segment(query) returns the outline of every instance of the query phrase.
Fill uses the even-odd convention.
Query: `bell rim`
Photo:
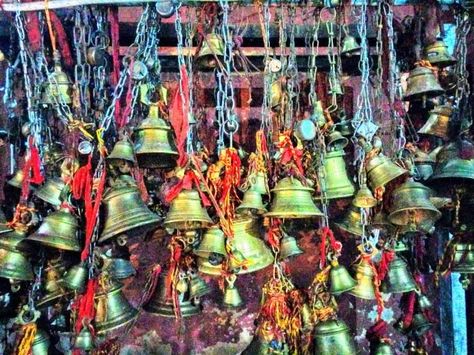
[[[168,318],[174,318],[176,317],[174,309],[172,303],[164,302],[155,302],[151,305],[150,302],[143,306],[143,308],[147,313]],[[192,303],[191,301],[186,301],[182,304],[180,304],[180,307],[186,306],[185,310],[181,309],[181,317],[185,318],[200,314],[201,312],[200,308]]]
[[[395,225],[402,226],[409,225],[411,222],[405,223],[397,223],[396,220],[401,214],[402,220],[407,215],[403,212],[408,212],[414,210],[414,209],[418,210],[422,210],[423,212],[427,212],[431,213],[430,218],[426,218],[415,223],[418,225],[425,221],[430,220],[435,221],[439,219],[442,215],[440,211],[434,207],[414,206],[410,206],[412,207],[400,208],[395,211],[391,212],[388,216],[389,222]],[[410,219],[407,216],[406,219]]]
[[[75,245],[71,244],[60,244],[55,242],[49,241],[48,240],[51,236],[46,234],[40,233],[36,233],[29,235],[26,239],[26,240],[31,241],[45,245],[45,246],[57,249],[69,251],[73,251],[77,252],[81,251],[81,248],[79,244]],[[55,238],[65,240],[70,240],[57,236],[55,236]]]
[[[101,326],[100,323],[96,322],[94,328],[97,334],[101,335],[104,334],[111,332],[119,328],[128,324],[136,319],[137,319],[140,314],[140,311],[130,306],[129,308],[129,312],[124,315],[123,314],[119,318],[109,322],[113,326],[109,326],[109,324],[105,324],[105,323],[109,323],[107,321],[103,321],[104,325]],[[126,316],[125,315],[130,317],[129,318],[124,320],[122,318]]]

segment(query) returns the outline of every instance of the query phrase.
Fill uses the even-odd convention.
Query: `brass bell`
[[[331,267],[329,276],[330,284],[330,293],[336,296],[349,291],[356,287],[357,283],[351,276],[347,270],[344,266],[339,264],[337,260],[333,260],[331,263]]]
[[[402,226],[410,226],[411,230],[416,230],[421,224],[428,222],[434,222],[441,217],[441,212],[434,206],[430,200],[431,194],[431,190],[422,184],[409,179],[409,180],[393,191],[393,202],[390,209],[390,213],[388,217],[391,223]]]
[[[418,292],[418,296],[417,300],[419,309],[423,311],[423,310],[430,309],[433,305],[429,298],[424,294],[420,292],[419,294]]]
[[[64,103],[67,104],[71,104],[72,102],[71,94],[72,86],[71,82],[67,75],[63,70],[60,64],[56,62],[54,67],[54,71],[50,75],[46,84],[43,99],[43,104],[60,104]]]
[[[356,39],[356,38],[350,35],[346,35],[343,40],[341,54],[347,56],[351,56],[356,53],[361,50],[359,49],[361,48]]]
[[[427,332],[434,325],[428,321],[424,315],[420,312],[416,312],[413,316],[412,322],[410,326],[410,331],[413,332],[416,336],[420,336]]]
[[[40,199],[50,204],[55,207],[59,207],[61,203],[61,193],[65,186],[65,183],[61,179],[57,178],[51,178],[47,179],[45,183],[35,191],[35,196]]]
[[[17,188],[21,190],[24,178],[24,173],[22,169],[18,169],[15,173],[13,177],[8,180],[7,183],[9,185]]]
[[[305,252],[301,249],[300,249],[296,240],[293,236],[288,235],[287,233],[283,233],[283,237],[280,242],[280,255],[279,253],[280,260],[284,260],[289,258],[292,257],[303,254]]]
[[[200,196],[198,191],[194,190],[182,190],[172,201],[167,215],[163,223],[166,228],[181,230],[191,230],[209,227],[212,223],[212,221],[209,216],[206,209],[202,205]]]
[[[242,201],[240,205],[236,209],[236,213],[241,214],[259,215],[263,214],[267,212],[265,205],[263,203],[262,195],[257,191],[251,187],[244,193]]]
[[[314,329],[314,353],[321,355],[352,355],[357,353],[353,338],[347,325],[342,320],[330,319],[328,320],[322,321],[317,324]]]
[[[370,354],[377,355],[394,355],[393,349],[392,349],[391,345],[386,342],[379,342],[376,346],[373,353]]]
[[[326,117],[324,113],[324,111],[321,100],[317,100],[314,104],[313,109],[313,111],[310,117],[313,122],[320,128],[322,128],[327,122]]]
[[[404,293],[416,290],[417,286],[409,270],[406,262],[399,256],[395,255],[394,259],[391,262],[386,277],[382,283],[381,288],[384,293]]]
[[[160,274],[157,286],[151,298],[144,307],[145,310],[150,313],[166,317],[175,317],[175,308],[173,300],[171,297],[171,290],[166,290],[166,283],[167,271]],[[200,308],[193,303],[188,295],[180,293],[178,297],[178,304],[180,311],[182,317],[189,317],[200,313]]]
[[[355,207],[351,204],[348,208],[348,210],[341,220],[333,224],[342,230],[357,236],[362,236],[364,233],[363,227],[361,223],[361,213],[360,208]]]
[[[208,285],[197,273],[193,273],[190,278],[189,282],[190,298],[195,300],[200,298],[205,295],[210,293],[211,289]]]
[[[433,65],[441,68],[453,65],[458,61],[454,57],[449,54],[448,50],[448,46],[441,40],[437,40],[437,41],[431,44],[426,46],[424,50],[424,59],[429,61]]]
[[[434,166],[436,162],[430,155],[424,152],[418,151],[420,152],[415,153],[414,162],[416,171],[415,176],[420,180],[425,181],[429,179],[432,175]]]
[[[140,168],[172,168],[176,165],[176,161],[179,155],[176,148],[171,128],[168,122],[159,117],[159,106],[153,103],[149,108],[149,112],[147,118],[141,122],[139,126],[135,131],[135,137],[134,148],[137,161]]]
[[[93,349],[94,347],[94,340],[90,330],[88,326],[83,326],[83,327],[80,332],[76,337],[74,341],[74,348],[82,350],[87,352]]]
[[[87,281],[89,272],[87,267],[85,263],[83,262],[73,266],[68,270],[66,272],[63,278],[62,284],[66,289],[77,292],[77,293],[81,293],[85,290],[85,286]]]
[[[367,186],[366,184],[362,184],[352,202],[353,205],[359,208],[371,208],[376,206],[377,205],[377,201],[370,190]]]
[[[455,245],[454,258],[453,263],[452,272],[457,272],[465,274],[474,274],[474,244],[468,243],[458,243]]]
[[[221,61],[224,54],[225,49],[225,45],[223,41],[221,36],[213,32],[212,33],[206,34],[201,47],[199,51],[196,55],[195,66],[200,70],[206,70],[213,69],[219,66],[217,60]]]
[[[132,307],[122,293],[122,285],[112,280],[107,280],[105,285],[103,285],[99,289],[94,298],[96,312],[95,317],[95,329],[97,334],[101,335],[126,325],[135,319],[138,315],[138,311]]]
[[[223,303],[224,307],[229,308],[237,308],[243,305],[243,301],[241,297],[237,287],[235,286],[235,282],[236,278],[235,275],[231,275],[233,276],[227,278],[227,285],[225,289],[223,299]]]
[[[104,227],[98,242],[103,242],[109,239],[125,233],[130,237],[142,235],[157,227],[160,222],[158,216],[149,210],[141,198],[140,193],[137,187],[127,186],[117,186],[112,188],[104,194],[103,202],[105,205],[105,216]]]
[[[469,181],[474,179],[474,159],[463,159],[459,147],[455,141],[444,146],[437,155],[437,162],[431,180],[434,181],[438,181],[443,182],[446,178],[451,183],[453,179],[460,180],[465,179]]]
[[[302,218],[319,217],[323,215],[321,211],[316,206],[312,198],[313,189],[303,185],[298,179],[291,177],[285,177],[278,182],[272,191],[273,193],[273,199],[270,211],[264,215],[267,217],[287,219]]]
[[[373,300],[377,298],[375,296],[374,277],[375,275],[370,265],[363,259],[355,268],[356,272],[355,277],[357,281],[357,286],[348,292],[358,298],[369,300]]]
[[[452,115],[453,111],[451,105],[442,105],[435,107],[431,112],[430,110],[429,116],[426,122],[418,131],[419,134],[423,134],[430,135],[441,138],[445,140],[449,140],[450,130],[450,119]]]
[[[48,307],[58,302],[62,298],[67,295],[67,291],[64,290],[62,286],[62,279],[65,269],[64,263],[61,259],[58,263],[50,263],[44,271],[45,276],[43,282],[43,294],[41,298],[37,301],[35,306],[39,309]]]
[[[334,150],[325,154],[323,165],[326,178],[324,182],[326,186],[321,186],[321,190],[326,190],[326,197],[328,200],[348,197],[353,196],[355,192],[355,188],[347,173],[346,164],[344,160],[344,156],[345,154],[343,150]]]
[[[32,281],[34,277],[32,265],[31,265],[29,260],[24,254],[17,250],[10,248],[2,246],[0,249],[0,277],[1,277],[16,281]]]
[[[199,257],[204,259],[212,265],[217,265],[221,264],[224,260],[227,253],[225,247],[226,240],[224,234],[218,225],[216,225],[206,230],[204,233],[200,243],[194,250],[193,253]]]
[[[116,142],[111,152],[106,159],[110,164],[115,165],[119,164],[120,161],[126,161],[132,163],[130,164],[135,164],[136,162],[133,145],[127,139],[123,139]]]
[[[342,86],[340,81],[336,74],[332,74],[330,73],[328,77],[329,79],[329,95],[342,95],[344,94]]]
[[[128,278],[135,275],[136,271],[132,264],[129,260],[121,258],[109,258],[104,266],[104,270],[108,273],[110,277],[114,279],[121,280]]]
[[[333,150],[342,150],[347,146],[348,142],[349,142],[347,138],[342,135],[340,131],[336,130],[333,130],[326,138],[326,146],[330,151]]]
[[[435,97],[443,94],[444,92],[443,88],[440,85],[432,69],[425,67],[421,66],[417,66],[412,70],[410,71],[409,76],[407,80],[407,89],[405,93],[404,99],[409,101],[429,97]]]
[[[263,196],[265,195],[269,195],[269,190],[267,177],[265,173],[260,171],[255,176],[250,179],[250,189],[259,193]]]
[[[35,334],[31,348],[31,354],[34,355],[48,355],[49,353],[49,349],[50,343],[49,336],[45,331],[41,329],[37,329]]]
[[[373,191],[384,186],[395,179],[407,173],[407,170],[406,170],[394,163],[388,158],[382,154],[379,154],[369,159],[366,165],[366,171],[368,183],[372,190]]]

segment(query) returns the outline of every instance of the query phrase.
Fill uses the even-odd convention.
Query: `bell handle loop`
[[[117,245],[122,247],[126,245],[128,241],[128,237],[125,235],[121,235],[116,238]]]

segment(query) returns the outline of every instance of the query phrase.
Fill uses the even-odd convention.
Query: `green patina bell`
[[[348,175],[344,158],[345,152],[341,149],[326,153],[323,164],[326,178],[325,181],[325,186],[321,186],[321,190],[325,190],[326,194],[326,198],[330,200],[333,199],[346,198],[354,195],[355,191],[354,185]]]
[[[37,329],[36,332],[35,337],[34,337],[31,349],[31,354],[34,355],[47,355],[50,353],[49,350],[50,343],[49,336],[45,331],[41,329]]]
[[[361,223],[361,213],[360,209],[351,204],[348,209],[345,215],[339,221],[334,223],[335,226],[344,231],[352,234],[358,236],[362,236],[364,233],[363,227]]]
[[[236,278],[235,276],[227,278],[227,284],[224,292],[223,301],[223,306],[227,308],[237,308],[243,305],[244,303],[241,297],[237,287],[236,288],[235,283]]]
[[[336,296],[341,294],[353,290],[357,286],[357,282],[353,279],[346,268],[338,263],[336,259],[331,262],[331,267],[329,276],[330,284],[330,293]]]
[[[297,241],[296,240],[293,236],[288,235],[287,233],[283,233],[283,237],[280,242],[280,260],[284,260],[288,258],[303,254],[304,252],[298,245]]]
[[[417,289],[417,286],[409,270],[406,262],[399,256],[396,255],[389,265],[388,273],[381,286],[383,292],[388,293],[403,293],[413,291]]]
[[[457,243],[455,246],[453,263],[452,272],[458,272],[464,274],[474,274],[474,244],[470,243]]]
[[[331,320],[322,321],[317,324],[314,329],[314,354],[323,355],[353,355],[357,353],[353,337],[350,333],[348,326],[344,322],[340,320],[331,319]]]
[[[26,232],[21,230],[14,230],[7,232],[0,235],[0,277],[6,278],[15,281],[30,281],[34,279],[33,269],[25,250],[22,246],[26,236]]]
[[[68,270],[66,272],[63,278],[62,284],[66,289],[80,293],[81,293],[85,290],[85,286],[88,278],[89,271],[85,263],[81,262],[81,263],[73,266]]]
[[[189,285],[190,297],[192,299],[198,299],[205,295],[209,294],[211,291],[211,289],[207,283],[196,273],[194,273],[191,277],[189,281]]]
[[[375,348],[373,354],[374,355],[394,355],[393,349],[392,349],[391,345],[385,342],[380,342]]]
[[[84,326],[76,337],[74,343],[74,347],[75,349],[79,349],[87,352],[88,351],[92,350],[94,347],[94,339],[89,328],[90,327]]]

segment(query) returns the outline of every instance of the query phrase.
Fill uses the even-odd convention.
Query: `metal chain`
[[[291,128],[294,120],[293,117],[294,112],[299,112],[299,104],[298,100],[299,94],[298,71],[295,46],[295,31],[296,27],[295,23],[296,11],[295,4],[290,4],[288,8],[288,23],[289,43],[290,48],[286,70],[287,80],[288,103],[286,106],[286,110],[284,120],[284,125],[286,129]]]
[[[331,20],[326,22],[326,28],[328,35],[328,52],[327,57],[329,64],[329,86],[331,94],[331,100],[330,111],[337,110],[337,99],[336,88],[339,84],[339,79],[337,73],[337,63],[335,49],[335,43],[334,41],[335,37],[334,26],[334,22]],[[333,10],[328,10],[329,11],[335,11]]]
[[[260,6],[261,11],[260,13],[262,25],[263,38],[265,50],[265,55],[264,62],[265,66],[263,78],[263,99],[261,109],[261,125],[260,129],[264,131],[268,134],[271,134],[271,129],[272,125],[271,118],[271,88],[272,80],[273,76],[270,69],[270,40],[269,42],[270,34],[270,26],[271,16],[267,2],[263,2]]]

